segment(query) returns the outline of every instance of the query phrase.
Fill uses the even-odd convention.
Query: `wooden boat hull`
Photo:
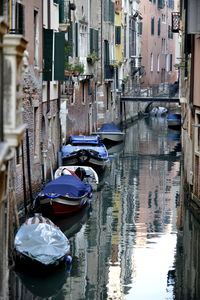
[[[44,198],[40,200],[40,206],[43,214],[46,215],[63,215],[76,212],[79,211],[84,208],[87,204],[87,199],[81,199],[73,201],[71,200],[66,200],[59,198],[54,199],[48,198]]]
[[[103,141],[107,140],[108,141],[117,143],[118,142],[122,142],[124,139],[125,134],[123,133],[106,132],[98,132],[98,133]]]

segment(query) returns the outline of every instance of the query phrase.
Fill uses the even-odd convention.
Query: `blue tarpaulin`
[[[87,193],[88,193],[92,192],[92,188],[90,184],[86,184],[80,180],[75,176],[69,175],[64,175],[48,183],[41,192],[41,194],[46,194],[53,193],[58,194],[63,196],[67,194],[70,197],[81,197]]]
[[[117,126],[111,123],[106,123],[104,124],[103,124],[99,130],[96,132],[121,132],[121,130],[120,130],[116,127]]]

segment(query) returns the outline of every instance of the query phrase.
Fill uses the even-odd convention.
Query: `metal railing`
[[[167,83],[159,84],[160,85],[154,84],[133,84],[129,91],[125,91],[124,94],[124,95],[128,96],[137,97],[167,97],[165,98],[177,97],[179,92],[179,87],[178,82],[176,82],[172,84]]]

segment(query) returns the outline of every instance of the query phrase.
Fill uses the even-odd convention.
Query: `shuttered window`
[[[164,0],[158,0],[158,8],[160,9],[164,8]]]
[[[104,0],[104,21],[108,21],[112,23],[113,25],[114,23],[114,17],[115,13],[114,6],[114,2],[110,0]]]
[[[104,42],[104,63],[105,65],[109,65],[110,61],[109,56],[109,43],[106,39]]]
[[[90,28],[90,53],[93,53],[94,52],[98,54],[98,30],[96,30],[92,28]]]
[[[57,80],[64,80],[64,56],[65,38],[65,33],[61,32],[57,33],[55,33],[55,43],[54,60],[54,79]]]
[[[141,35],[142,35],[142,28],[143,24],[144,23],[140,22],[138,24],[138,34]]]
[[[43,69],[43,80],[46,81],[51,81],[52,79],[52,64],[53,46],[53,30],[51,29],[43,29],[43,58],[44,62]]]
[[[79,55],[79,40],[78,35],[79,37],[78,28],[78,23],[75,23],[75,56],[78,57]]]
[[[119,44],[117,45],[121,44],[121,27],[119,26],[115,26],[115,44]]]

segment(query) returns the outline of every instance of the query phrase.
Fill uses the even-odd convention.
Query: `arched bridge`
[[[146,102],[162,102],[175,103],[179,103],[179,98],[178,94],[179,88],[178,83],[175,82],[174,84],[147,85],[143,84],[134,84],[128,91],[124,89],[122,89],[122,93],[120,99],[122,101],[132,101],[139,102],[137,101]]]

